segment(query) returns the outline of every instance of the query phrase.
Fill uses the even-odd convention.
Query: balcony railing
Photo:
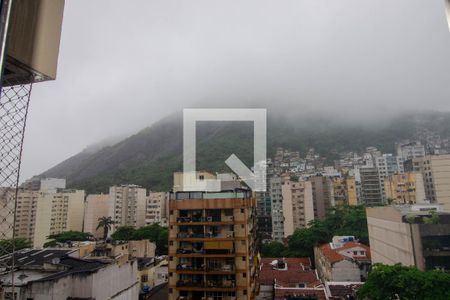
[[[228,272],[232,273],[236,270],[235,269],[234,265],[230,264],[216,265],[206,265],[208,266],[200,265],[195,265],[195,266],[184,264],[179,264],[175,267],[177,271],[184,271],[205,272]]]
[[[226,280],[220,281],[208,280],[206,283],[202,282],[195,282],[188,280],[178,280],[176,283],[176,287],[200,288],[236,288],[236,284],[235,280]]]
[[[247,190],[237,190],[233,192],[219,192],[215,193],[207,192],[178,192],[170,194],[170,199],[176,200],[195,199],[225,199],[229,198],[234,199],[240,199],[249,198],[252,196],[252,192]]]

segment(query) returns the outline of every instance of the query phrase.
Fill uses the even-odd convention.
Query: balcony
[[[176,266],[176,269],[177,273],[183,274],[202,274],[206,273],[215,274],[221,275],[219,274],[234,274],[235,270],[235,268],[234,263],[229,262],[231,263],[225,264],[211,264],[203,265],[205,264],[197,265],[192,265],[185,263],[181,263]]]
[[[236,290],[236,284],[235,280],[207,280],[207,282],[196,282],[189,280],[179,280],[176,282],[176,286],[179,290],[196,291],[232,291]]]

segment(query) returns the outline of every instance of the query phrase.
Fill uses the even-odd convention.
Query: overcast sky
[[[172,112],[197,103],[252,103],[266,101],[283,105],[290,111],[332,111],[344,118],[375,117],[389,112],[407,110],[450,110],[450,33],[446,22],[443,0],[311,0],[235,1],[189,0],[183,1],[157,0],[66,0],[57,80],[34,85],[26,136],[21,180],[40,173],[94,143],[111,136],[128,134],[138,131]]]

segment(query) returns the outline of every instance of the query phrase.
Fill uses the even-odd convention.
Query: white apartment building
[[[120,186],[114,186],[110,187],[109,195],[111,203],[109,216],[112,216],[115,223],[114,227],[123,226],[128,225],[126,226],[140,227],[145,225],[146,211],[146,189],[136,185],[122,185]]]
[[[400,174],[404,173],[403,159],[401,157],[395,156],[391,154],[384,154],[381,156],[375,157],[375,165],[377,169],[379,178],[380,190],[381,191],[382,203],[386,203],[385,192],[385,187],[384,180],[389,176],[396,174]]]
[[[425,156],[425,146],[423,145],[419,142],[405,142],[403,143],[399,143],[396,145],[397,155],[403,161],[419,157],[421,157]]]
[[[160,224],[161,226],[168,227],[168,215],[167,217],[169,198],[169,193],[165,192],[149,192],[149,195],[147,196],[146,213],[145,221],[146,225],[156,224]]]
[[[59,189],[65,189],[66,187],[66,179],[54,178],[44,178],[40,180],[40,191],[47,192],[55,192]]]
[[[103,238],[103,229],[101,228],[97,230],[98,223],[98,219],[102,217],[108,217],[112,207],[109,195],[107,194],[91,194],[86,197],[85,206],[84,222],[83,231],[88,232],[92,234],[97,238]]]

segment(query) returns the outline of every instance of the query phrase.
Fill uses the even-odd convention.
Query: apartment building
[[[322,220],[325,218],[327,210],[335,206],[334,197],[333,183],[330,177],[318,175],[319,176],[312,176],[308,179],[311,183],[312,187],[312,191],[314,208],[314,218]]]
[[[403,142],[396,144],[397,156],[398,157],[403,161],[409,160],[415,158],[422,157],[426,155],[425,148],[426,147],[419,142],[411,142],[407,141],[409,142]]]
[[[450,270],[450,212],[442,210],[442,205],[428,204],[417,204],[415,205],[402,205],[367,208],[367,216],[368,228],[372,259],[372,263],[381,263],[391,265],[399,263],[406,266],[415,266],[423,271],[437,269]]]
[[[272,240],[272,215],[271,209],[272,203],[269,190],[269,183],[267,183],[267,192],[255,192],[255,196],[257,205],[257,220],[259,235],[259,240],[262,242]]]
[[[15,189],[11,188],[0,187],[0,207],[3,209],[0,209],[0,220],[3,220],[0,223],[0,240],[9,239],[13,238],[14,214],[13,214],[15,207]]]
[[[251,192],[247,190],[238,189],[231,192],[177,192],[171,194],[169,220],[169,299],[221,299],[225,300],[238,299],[255,299],[255,279],[258,268],[256,246],[256,201]]]
[[[33,241],[36,221],[36,213],[37,203],[41,196],[42,196],[41,192],[28,190],[19,190],[17,197],[15,230],[15,236],[19,238],[24,238],[30,241]]]
[[[345,178],[339,177],[334,177],[332,180],[333,184],[333,188],[334,200],[336,206],[343,205],[358,205],[357,194],[357,190],[355,177],[349,177]]]
[[[39,197],[36,201],[35,220],[35,225],[33,239],[33,247],[41,247],[48,241],[47,238],[49,235],[61,233],[62,232],[71,230],[76,231],[83,231],[84,203],[85,194],[83,190],[63,190],[56,193],[51,193],[41,192]]]
[[[450,154],[445,155],[431,155],[420,158],[414,158],[412,161],[412,169],[415,171],[421,172],[424,180],[426,198],[433,203],[443,204],[445,210],[450,210]]]
[[[401,157],[394,156],[391,154],[384,154],[381,156],[375,157],[375,165],[378,171],[379,180],[382,202],[382,203],[386,203],[386,200],[384,190],[384,180],[389,176],[396,174],[400,174],[404,173],[404,168],[403,161]]]
[[[383,197],[381,187],[379,174],[377,169],[373,167],[363,167],[359,169],[361,181],[361,203],[368,206],[379,205],[383,203]]]
[[[85,210],[83,231],[91,233],[94,237],[99,238],[103,238],[104,233],[102,228],[97,229],[99,218],[104,217],[108,217],[111,210],[112,205],[108,194],[91,194],[86,197],[85,206]]]
[[[145,225],[147,196],[146,193],[146,189],[136,185],[123,185],[119,186],[114,186],[110,187],[109,194],[111,204],[109,216],[112,216],[115,222],[114,227],[125,226],[141,227]]]
[[[403,174],[397,174],[389,176],[384,180],[384,187],[385,197],[387,200],[391,200],[395,203],[400,204],[412,204],[424,202],[426,198],[425,193],[424,183],[422,174],[418,172],[408,172]]]
[[[278,176],[274,176],[269,179],[269,185],[268,187],[270,195],[271,202],[272,228],[272,239],[278,241],[282,241],[284,237],[284,220],[283,209],[282,186],[282,179]]]
[[[296,229],[307,227],[308,223],[314,219],[315,215],[313,199],[313,191],[311,182],[287,177],[283,177],[281,186],[282,194],[282,207],[284,220],[283,225],[283,232],[285,238],[293,234]]]
[[[168,213],[169,193],[163,192],[149,192],[149,195],[147,196],[146,213],[145,221],[146,225],[157,224],[167,227],[168,225]]]
[[[58,178],[42,178],[34,177],[30,179],[25,181],[21,186],[24,190],[41,191],[51,192],[55,192],[59,189],[65,189],[66,187],[66,179]]]

